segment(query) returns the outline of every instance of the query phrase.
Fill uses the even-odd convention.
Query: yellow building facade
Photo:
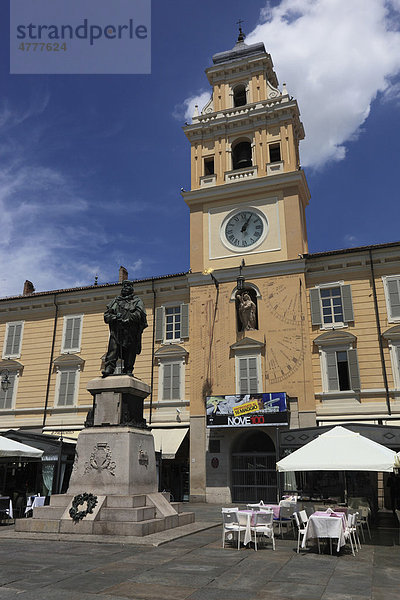
[[[206,72],[210,85],[211,101],[196,110],[191,124],[184,127],[191,151],[191,189],[182,195],[190,211],[190,272],[135,282],[135,291],[145,303],[149,326],[144,332],[142,354],[136,358],[135,375],[152,385],[152,394],[145,404],[146,416],[165,464],[165,486],[181,499],[215,502],[275,499],[284,484],[276,479],[275,459],[315,436],[318,429],[337,423],[352,423],[374,439],[399,450],[400,446],[400,243],[313,254],[308,252],[305,212],[311,196],[300,164],[299,143],[305,136],[297,102],[278,81],[271,58],[262,44],[246,45],[242,33],[233,49],[213,56],[213,64]],[[102,316],[107,303],[118,294],[126,272],[121,268],[118,283],[35,294],[28,284],[20,297],[0,299],[0,344],[4,344],[0,370],[9,374],[10,387],[0,392],[0,429],[13,429],[77,436],[93,403],[86,389],[87,382],[100,373],[109,333]],[[249,419],[225,419],[223,426],[213,425],[218,403],[246,402],[260,398],[284,397],[281,416],[268,409],[250,425]],[[253,314],[246,322],[242,301],[246,292]]]

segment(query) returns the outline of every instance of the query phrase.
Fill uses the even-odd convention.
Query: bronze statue
[[[238,306],[238,313],[242,328],[242,331],[253,330],[257,328],[257,318],[256,305],[251,298],[249,293],[245,291],[241,293],[239,292],[235,295],[239,303]]]
[[[108,349],[105,361],[105,368],[102,372],[104,378],[114,373],[117,361],[120,357],[123,362],[123,367],[122,372],[125,374],[132,374],[136,356],[141,353],[141,339],[143,330],[147,327],[146,311],[142,300],[134,294],[133,281],[125,280],[122,284],[121,295],[117,297],[108,304],[104,316],[104,321],[109,325],[110,331],[110,335]]]

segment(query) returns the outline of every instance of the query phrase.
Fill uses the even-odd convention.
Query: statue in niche
[[[255,293],[253,289],[244,289],[236,293],[236,303],[238,319],[238,331],[246,331],[258,329],[257,309]]]
[[[114,373],[118,358],[122,359],[123,364],[122,373],[132,375],[136,356],[141,353],[141,339],[143,331],[147,326],[146,312],[143,302],[138,296],[134,295],[133,281],[125,280],[122,284],[121,295],[112,300],[107,306],[104,316],[104,321],[109,325],[110,331],[110,335],[108,349],[105,359],[105,368],[102,372],[104,378]]]

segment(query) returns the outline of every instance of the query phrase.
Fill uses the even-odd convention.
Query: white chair
[[[273,550],[275,550],[275,542],[273,526],[273,511],[262,510],[255,512],[255,523],[251,527],[251,531],[254,532],[254,539],[255,549],[257,552],[257,535],[263,535],[272,539]]]
[[[345,531],[344,533],[346,541],[349,540],[353,556],[355,556],[355,548],[358,553],[358,548],[356,538],[356,522],[357,516],[354,512],[354,514],[347,514],[347,521]]]
[[[358,510],[358,515],[357,522],[359,523],[363,540],[365,543],[364,525],[366,525],[368,532],[370,540],[371,538],[371,534],[369,524],[370,509],[367,507],[362,505],[358,507],[357,512]]]
[[[258,503],[252,504],[248,504],[246,505],[247,509],[255,511],[257,511],[265,508],[263,507],[265,506],[262,500]]]
[[[307,514],[306,510],[303,509],[298,512],[301,522],[304,526],[305,527],[307,526],[309,518]]]
[[[304,537],[306,532],[306,524],[303,523],[302,520],[300,513],[294,512],[293,515],[297,528],[298,532],[297,547],[297,553],[299,553],[300,545],[300,543]],[[304,512],[306,511],[301,511]]]
[[[236,512],[240,509],[237,507],[232,507],[224,508],[224,506],[221,510],[223,511],[221,512]]]
[[[285,527],[287,531],[290,527],[294,533],[292,517],[294,510],[292,507],[286,506],[280,506],[279,517],[274,519],[274,523],[278,525],[278,530],[283,539],[283,528]]]
[[[238,519],[237,510],[230,510],[222,510],[223,526],[223,536],[222,541],[223,549],[225,546],[225,539],[226,535],[230,534],[233,536],[237,533],[238,547],[238,551],[240,547],[240,533],[246,530],[246,526],[241,526]]]

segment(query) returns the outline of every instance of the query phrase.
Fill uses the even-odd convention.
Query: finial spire
[[[245,34],[243,33],[241,25],[244,21],[244,20],[239,19],[239,20],[237,23],[239,27],[239,33],[237,43],[245,42],[244,41],[245,37]]]

